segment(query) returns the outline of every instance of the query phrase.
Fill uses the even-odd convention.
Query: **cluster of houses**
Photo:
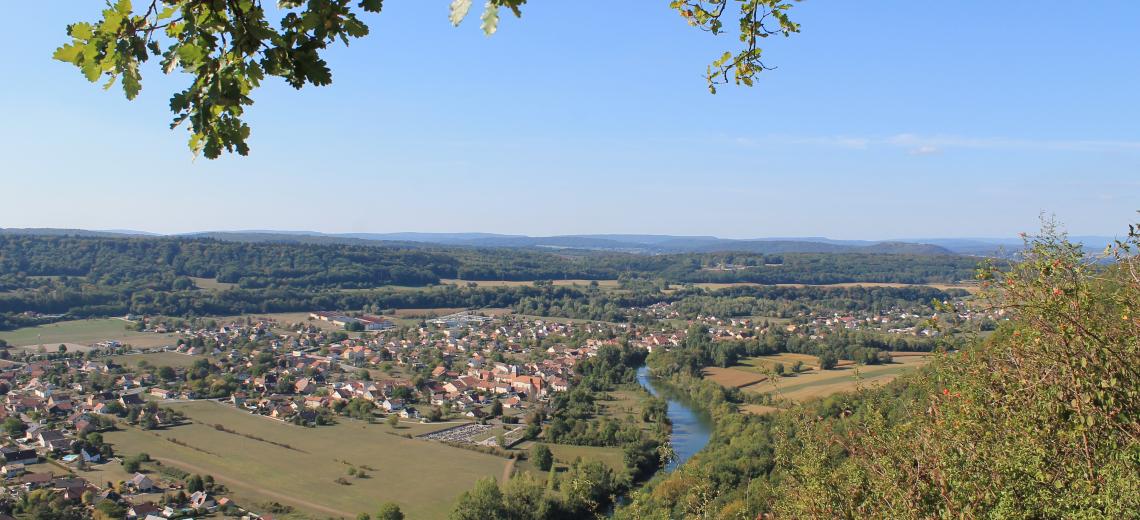
[[[533,403],[546,400],[552,392],[569,390],[574,365],[580,360],[595,353],[599,344],[576,348],[549,346],[542,361],[525,363],[496,362],[477,351],[463,357],[464,363],[452,363],[452,369],[442,365],[434,367],[429,378],[418,386],[406,378],[361,379],[352,377],[353,372],[341,372],[338,378],[334,373],[338,360],[352,359],[343,355],[347,352],[366,352],[365,360],[379,355],[371,348],[356,350],[359,346],[329,349],[329,356],[292,352],[281,356],[274,371],[252,378],[238,377],[247,385],[231,396],[230,402],[251,412],[289,421],[298,415],[302,422],[312,422],[320,412],[338,408],[338,404],[358,399],[372,403],[378,413],[395,414],[407,419],[421,419],[423,406],[439,407],[474,418],[483,418],[486,407],[497,398],[506,409],[525,409]],[[292,381],[288,388],[282,388],[277,383],[282,380]],[[411,355],[395,355],[400,359],[411,359]]]
[[[457,313],[424,324],[419,328],[377,331],[353,337],[338,336],[306,323],[283,325],[267,319],[254,319],[218,324],[213,328],[181,329],[179,344],[165,350],[193,356],[208,354],[214,374],[237,384],[226,399],[235,406],[251,412],[290,422],[317,423],[357,399],[372,403],[374,413],[395,414],[407,419],[421,419],[431,407],[477,419],[483,417],[492,401],[497,400],[507,409],[524,409],[548,398],[551,392],[568,390],[575,364],[605,344],[617,344],[616,340],[589,339],[574,348],[567,345],[567,337],[614,337],[625,325],[568,323],[503,316],[492,318],[471,313]],[[158,400],[203,398],[178,377],[170,381],[159,380],[152,372],[118,373],[115,383],[127,399],[139,399],[143,393]],[[675,334],[668,338],[652,337],[636,340],[648,349],[677,343],[680,337]],[[82,362],[81,371],[110,371],[113,367],[97,359]],[[335,321],[347,317],[336,313],[313,312],[310,319]],[[408,374],[427,372],[431,367],[430,378],[413,381]],[[396,375],[374,377],[378,369]],[[360,375],[363,370],[371,370],[367,378]]]
[[[128,518],[157,520],[190,516],[215,510],[229,503],[227,498],[215,498],[205,491],[192,492],[183,503],[155,505],[153,501],[165,492],[182,489],[181,482],[157,480],[152,474],[137,473],[117,484],[87,480],[80,469],[107,463],[118,464],[111,446],[102,442],[102,433],[114,425],[113,414],[126,409],[136,409],[140,421],[153,420],[155,424],[170,423],[169,411],[147,405],[142,386],[152,382],[150,378],[128,373],[107,358],[87,359],[78,355],[65,359],[19,363],[5,360],[0,368],[0,383],[9,389],[0,400],[3,444],[0,448],[0,473],[4,495],[16,499],[32,491],[47,490],[69,502],[94,507],[106,499],[129,505]],[[91,385],[92,378],[106,376],[111,388],[96,390]]]
[[[200,512],[211,513],[221,508],[225,508],[231,501],[228,497],[215,498],[205,491],[196,491],[188,495],[185,504],[174,505],[168,504],[163,505],[150,501],[140,501],[136,504],[132,504],[127,510],[127,518],[131,520],[165,520],[178,517],[191,517]],[[144,474],[136,474],[130,482],[131,486],[145,493],[159,492],[164,491]]]
[[[156,481],[154,475],[139,473],[111,489],[65,475],[59,466],[99,465],[115,459],[111,446],[91,439],[116,421],[113,416],[126,416],[137,425],[174,425],[179,418],[155,404],[168,400],[215,398],[245,410],[286,421],[310,423],[340,412],[350,404],[366,402],[370,413],[417,419],[441,411],[472,419],[484,419],[495,401],[514,416],[548,401],[553,393],[569,390],[577,364],[623,336],[648,350],[678,345],[684,335],[674,332],[650,333],[624,325],[597,323],[568,323],[508,316],[491,318],[461,312],[411,328],[385,328],[347,337],[306,323],[285,325],[264,318],[192,327],[167,323],[161,326],[179,335],[178,344],[160,350],[167,356],[180,353],[209,363],[141,363],[151,354],[134,352],[123,361],[103,354],[125,352],[118,343],[86,354],[75,353],[48,361],[8,362],[0,368],[0,383],[10,389],[1,399],[0,422],[4,422],[3,475],[10,494],[50,488],[66,495],[112,497],[119,493],[140,497],[127,517],[152,520],[182,516],[185,508],[201,511],[220,506],[221,501],[204,494],[193,494],[185,504],[161,506],[145,501],[149,495],[174,489],[178,483]],[[201,394],[203,377],[229,384],[226,396]],[[313,312],[313,318],[336,322],[347,316]],[[374,317],[363,316],[351,319],[368,321]]]

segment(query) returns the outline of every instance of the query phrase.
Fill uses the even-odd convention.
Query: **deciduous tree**
[[[254,103],[253,92],[269,76],[277,76],[294,88],[331,85],[333,74],[323,55],[329,46],[367,36],[371,29],[364,19],[381,12],[383,0],[281,0],[266,8],[261,0],[152,0],[134,5],[131,0],[113,0],[95,22],[75,22],[66,28],[71,41],[56,49],[53,58],[75,65],[90,82],[102,81],[106,89],[119,82],[126,97],[133,100],[142,88],[142,65],[155,58],[165,74],[181,72],[192,78],[188,86],[171,97],[169,105],[174,117],[171,128],[185,124],[191,135],[188,143],[193,151],[215,159],[224,151],[247,155],[250,127],[242,120],[246,109]],[[769,68],[763,61],[759,41],[774,35],[786,36],[799,31],[799,25],[790,20],[787,13],[793,4],[786,0],[672,0],[669,5],[690,25],[714,35],[734,32],[740,46],[717,57],[704,73],[711,93],[724,83],[752,86],[756,74]],[[487,0],[480,18],[482,30],[489,35],[497,31],[500,11],[505,8],[518,17],[526,0]],[[451,0],[449,20],[457,26],[468,16],[473,0]],[[737,24],[724,24],[730,4]]]

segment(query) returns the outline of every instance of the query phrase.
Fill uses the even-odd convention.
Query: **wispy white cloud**
[[[941,149],[935,146],[929,145],[921,145],[911,149],[909,152],[912,155],[932,155],[940,153]]]
[[[899,148],[912,155],[929,155],[955,149],[996,150],[1032,150],[1085,152],[1140,151],[1140,141],[1118,140],[1045,140],[1001,137],[975,137],[951,135],[921,135],[909,133],[901,133],[883,137],[835,136],[809,137],[779,135],[762,138],[738,138],[734,141],[741,146],[756,146],[767,144],[808,145],[855,150],[867,150],[881,148]]]

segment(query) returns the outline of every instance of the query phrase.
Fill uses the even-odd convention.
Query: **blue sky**
[[[458,29],[447,24],[447,0],[389,0],[382,14],[368,17],[373,35],[329,53],[335,84],[297,92],[273,78],[258,92],[248,120],[253,128],[251,156],[192,160],[183,130],[168,131],[167,99],[186,78],[162,76],[153,62],[143,75],[144,92],[134,102],[86,82],[73,67],[49,59],[68,22],[94,18],[101,2],[65,2],[49,10],[35,2],[14,2],[0,23],[6,80],[0,81],[0,176],[4,191],[0,227],[126,228],[162,232],[226,229],[301,229],[333,232],[474,231],[533,234],[612,233],[710,234],[727,237],[812,236],[859,238],[1008,235],[1036,229],[1039,213],[1052,213],[1075,234],[1117,234],[1136,219],[1140,203],[1140,112],[1140,2],[1109,1],[1081,4],[1054,2],[802,2],[792,12],[804,32],[766,45],[767,64],[778,66],[750,89],[729,87],[709,96],[701,75],[709,61],[733,42],[688,28],[664,0],[592,3],[533,0],[520,20],[505,17],[497,35],[484,38],[474,16]]]

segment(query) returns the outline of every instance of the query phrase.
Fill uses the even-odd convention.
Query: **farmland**
[[[960,283],[954,284],[936,283],[914,284],[882,282],[848,282],[822,285],[814,284],[774,284],[770,285],[748,282],[732,282],[728,283],[692,283],[696,287],[712,290],[744,286],[761,287],[766,286],[789,287],[820,287],[827,288],[860,287],[872,288],[879,287],[897,288],[908,287],[930,287],[941,290],[957,289],[964,290],[970,293],[976,293],[981,289],[976,283]]]
[[[796,362],[802,363],[805,368],[819,369],[817,356],[795,353],[781,353],[774,355],[749,358],[740,361],[740,367],[732,367],[735,369],[739,369],[755,373],[769,373],[777,363],[783,364],[789,371]]]
[[[26,327],[0,333],[0,338],[15,346],[36,346],[42,344],[46,347],[51,348],[61,344],[88,345],[108,340],[115,340],[138,347],[151,347],[175,344],[177,337],[172,334],[160,334],[129,331],[126,327],[132,323],[120,319],[108,318],[64,321],[31,327]]]
[[[150,432],[131,428],[106,434],[107,439],[125,454],[145,452],[164,463],[191,472],[210,474],[230,488],[235,501],[257,511],[258,504],[274,502],[290,505],[312,517],[352,517],[362,512],[373,512],[382,501],[395,501],[412,518],[437,518],[445,516],[456,496],[483,476],[501,477],[508,461],[498,457],[390,434],[391,427],[346,420],[332,427],[305,428],[246,413],[218,403],[200,401],[170,405],[195,421],[191,424]],[[403,425],[396,432],[403,434],[423,434],[449,425]],[[335,482],[354,467],[366,471],[368,478],[347,477],[348,485]],[[234,434],[214,428],[219,423]]]
[[[507,287],[530,286],[534,284],[534,281],[497,280],[493,281],[473,281],[450,279],[443,279],[440,283],[445,284],[459,285],[474,284],[479,287]],[[580,279],[562,279],[551,281],[554,286],[574,286],[585,287],[589,286],[592,282],[596,282],[600,288],[605,288],[614,289],[619,287],[619,280],[596,280],[596,281]]]
[[[741,369],[733,367],[728,368],[714,367],[706,367],[702,372],[704,376],[726,387],[731,387],[740,388],[755,384],[765,380],[767,377],[756,372]]]
[[[774,393],[793,402],[799,402],[855,390],[862,386],[868,387],[887,383],[900,375],[923,365],[929,360],[929,356],[915,353],[896,357],[893,363],[878,365],[867,365],[857,366],[849,361],[832,370],[820,370],[816,357],[802,354],[785,353],[777,355],[744,359],[739,365],[728,368],[706,368],[704,372],[705,377],[727,387],[738,387],[746,392],[763,393]],[[789,372],[785,376],[772,379],[762,376],[776,363],[782,363]],[[803,363],[804,371],[797,374],[790,374],[791,366],[798,361]],[[771,410],[757,408],[749,411],[755,413],[764,413]]]

